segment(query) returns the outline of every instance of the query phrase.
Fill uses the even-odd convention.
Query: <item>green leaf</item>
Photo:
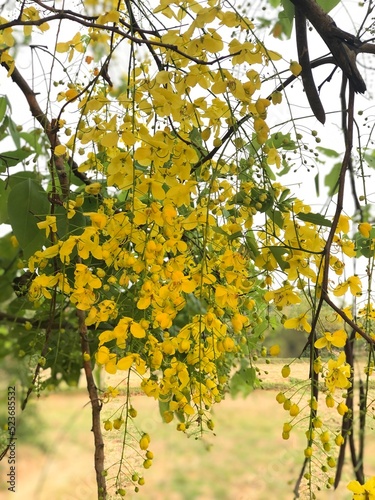
[[[46,193],[40,185],[29,179],[17,184],[13,188],[9,194],[7,207],[8,211],[9,221],[26,259],[30,257],[34,252],[42,247],[46,240],[45,233],[37,227],[37,222],[41,221],[49,214],[50,206]]]
[[[278,200],[278,201],[280,204],[284,202],[290,194],[291,192],[289,188],[283,190]]]
[[[0,179],[0,224],[7,223],[8,219],[7,205],[9,193],[10,193],[10,189],[6,182]]]
[[[370,168],[375,168],[375,150],[373,150],[369,153],[364,153],[363,156],[364,159]]]
[[[17,150],[4,152],[5,153],[0,154],[0,171],[5,172],[7,168],[12,167],[17,165],[30,155],[33,152],[25,150],[21,148]]]
[[[0,126],[0,141],[9,136],[8,123],[8,117],[6,116]]]
[[[329,188],[329,193],[328,191],[329,196],[332,196],[337,192],[338,188],[338,184],[339,176],[341,171],[341,167],[342,167],[341,163],[336,163],[331,170],[325,177],[324,182],[325,186]]]
[[[11,233],[7,233],[2,237],[0,239],[0,268],[9,270],[13,267],[17,268],[15,260],[19,250],[18,248],[14,248],[11,242]],[[1,277],[0,281],[2,281],[4,277]]]
[[[320,214],[318,213],[297,213],[297,218],[305,222],[309,222],[320,226],[332,227],[332,222]]]
[[[253,231],[249,230],[246,235],[246,247],[250,254],[252,259],[254,259],[260,254]]]
[[[233,241],[237,239],[239,239],[243,237],[243,233],[242,231],[238,231],[234,233],[229,235],[228,237],[228,241]]]
[[[55,211],[57,227],[57,231],[59,239],[63,239],[67,234],[73,234],[79,231],[87,225],[87,220],[83,213],[81,209],[78,209],[72,219],[67,219],[67,213],[65,208],[61,206],[56,206]]]
[[[36,182],[40,181],[39,180],[39,176],[37,173],[29,171],[19,171],[21,172],[16,172],[16,173],[9,176],[8,181],[9,186],[12,190],[18,183],[23,182],[26,180],[32,180]]]
[[[256,387],[259,387],[260,383],[257,377],[255,368],[251,367],[246,368],[242,366],[233,376],[230,381],[230,392],[232,397],[236,396],[240,393],[245,397],[249,395]]]
[[[275,181],[276,179],[276,177],[274,173],[270,167],[266,162],[263,162],[262,165],[262,167],[265,171],[269,179]]]
[[[283,217],[281,212],[277,210],[267,210],[266,214],[272,222],[278,226],[278,227],[283,228],[284,224],[284,217]]]
[[[203,143],[200,130],[196,127],[192,127],[194,128],[189,132],[189,137],[193,146],[196,150],[198,154],[199,157],[201,157],[203,152],[203,154],[207,154],[207,151]]]
[[[314,178],[314,181],[317,198],[318,197],[320,196],[320,192],[319,175],[319,171]]]
[[[257,187],[253,187],[250,192],[250,197],[252,202],[256,207],[259,212],[265,212],[271,208],[273,204],[274,198],[274,194],[272,188],[268,189]]]
[[[369,238],[359,237],[356,239],[357,257],[362,256],[366,258],[370,258],[373,256],[374,252],[372,240]]]
[[[233,205],[231,204],[243,205],[245,201],[249,199],[248,197],[248,193],[241,189],[241,190],[237,192],[229,202],[229,204]]]
[[[278,17],[278,22],[282,29],[282,35],[289,39],[291,36],[293,26],[294,18],[294,5],[288,0],[280,0],[283,7],[283,10],[279,12]]]
[[[169,411],[169,401],[163,401],[159,399],[158,402],[159,408],[159,412],[162,419],[164,422],[164,413],[167,411]]]
[[[2,302],[9,301],[14,295],[14,291],[12,287],[12,282],[18,270],[17,265],[17,257],[19,250],[18,248],[14,248],[11,241],[11,233],[9,233],[0,238],[0,268],[4,271],[0,278],[0,303]],[[4,311],[5,308],[4,303],[1,307]]]
[[[255,132],[254,132],[251,139],[245,146],[245,147],[250,153],[250,155],[254,157],[259,159],[259,157],[257,153],[261,147],[261,146],[257,140],[257,136]]]
[[[281,149],[289,151],[291,150],[295,150],[297,146],[297,145],[294,140],[292,140],[290,133],[284,134],[280,132],[275,132],[277,133],[272,134],[270,138],[267,141],[267,145],[275,147],[277,149]]]
[[[252,336],[259,338],[265,331],[268,327],[268,323],[265,321],[262,322],[256,325],[252,332]]]
[[[330,12],[334,7],[340,3],[340,0],[317,0],[317,2],[322,8],[326,13]]]
[[[229,235],[228,233],[221,228],[217,226],[213,226],[211,229],[215,232],[224,236],[228,237]]]
[[[175,411],[174,413],[177,418],[180,421],[178,422],[184,423],[186,420],[185,415],[183,411]]]
[[[17,130],[17,126],[16,125],[11,118],[7,116],[8,126],[10,134],[12,138],[17,149],[20,149],[21,147],[20,135],[20,131]]]
[[[280,268],[284,271],[284,270],[289,268],[290,267],[289,263],[285,262],[284,258],[283,260],[283,256],[286,252],[287,254],[287,249],[283,247],[274,246],[270,246],[269,249],[276,260]]]
[[[39,129],[35,129],[28,132],[20,132],[20,137],[25,140],[24,141],[28,143],[33,150],[38,155],[42,154],[42,145],[40,139],[41,138],[40,131]]]
[[[340,153],[332,149],[326,148],[319,146],[317,146],[316,149],[327,157],[336,158],[340,157]]]
[[[4,277],[2,277],[0,285],[0,303],[2,303],[8,301],[13,296],[14,292],[14,291],[11,285],[12,284],[7,281],[5,281]]]
[[[369,238],[363,237],[358,231],[355,235],[355,244],[357,251],[357,257],[362,255],[366,258],[371,258],[374,254],[374,244],[373,244],[375,236],[375,228],[374,227],[370,230]]]
[[[284,9],[278,14],[279,19],[278,22],[282,29],[280,33],[289,39],[291,36],[293,26],[294,18],[294,6],[290,0],[281,0],[281,3]],[[327,13],[333,9],[341,0],[317,0],[317,3],[321,6],[323,10]]]
[[[6,112],[8,105],[9,102],[7,97],[5,96],[0,96],[0,122],[2,122]]]

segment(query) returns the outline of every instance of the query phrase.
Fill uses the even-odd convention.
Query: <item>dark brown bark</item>
[[[355,92],[364,93],[366,90],[366,85],[357,67],[356,60],[356,56],[359,51],[361,44],[360,40],[353,35],[340,29],[335,23],[333,19],[313,0],[291,0],[297,9],[301,10],[306,17],[313,26],[324,41],[331,52],[336,62],[350,82]]]
[[[95,448],[94,457],[94,464],[96,475],[96,479],[98,491],[98,500],[105,500],[107,496],[106,483],[104,472],[104,461],[105,457],[104,452],[104,444],[100,416],[102,404],[98,396],[98,391],[95,382],[92,369],[91,360],[84,360],[83,365],[85,373],[88,393],[89,395],[92,411],[92,431],[94,435],[94,444]],[[83,359],[85,353],[90,354],[90,346],[87,337],[87,327],[85,323],[85,312],[77,309],[77,313],[79,324],[79,332],[81,340],[81,348]]]

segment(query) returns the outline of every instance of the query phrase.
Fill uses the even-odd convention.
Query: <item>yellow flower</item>
[[[112,422],[110,420],[106,420],[104,423],[104,428],[107,432],[108,431],[112,430],[113,426]]]
[[[276,164],[276,167],[279,168],[281,164],[281,159],[279,154],[276,148],[270,148],[267,155],[267,161],[268,165],[271,165]]]
[[[321,372],[322,370],[323,365],[322,364],[322,360],[320,356],[315,359],[314,358],[313,366],[314,372],[317,374]]]
[[[15,235],[11,235],[10,237],[10,241],[13,248],[17,248],[19,245],[19,243]]]
[[[147,450],[149,446],[150,442],[150,436],[146,433],[144,433],[141,438],[139,442],[140,449],[143,450]]]
[[[74,236],[69,236],[69,238],[63,242],[59,250],[59,252],[60,258],[63,263],[68,264],[70,263],[70,256],[72,253],[77,243],[78,239],[78,238]]]
[[[306,313],[304,313],[295,318],[291,318],[285,321],[284,323],[284,327],[288,329],[303,330],[304,330],[308,333],[312,332],[311,331],[311,327],[306,318]]]
[[[65,145],[60,144],[55,147],[54,152],[55,156],[65,156],[67,151],[67,149]]]
[[[365,238],[369,238],[370,234],[370,232],[372,229],[372,225],[367,222],[363,222],[365,223],[361,223],[358,225],[358,229],[361,235],[365,237]]]
[[[241,332],[241,331],[248,322],[248,318],[245,316],[241,314],[237,313],[236,312],[232,318],[231,317],[231,322],[234,332],[237,333]]]
[[[85,192],[92,195],[97,195],[101,191],[102,185],[101,183],[97,182],[93,182],[85,187]]]
[[[375,500],[375,476],[371,476],[362,486],[358,481],[352,481],[347,484],[347,489],[353,492],[353,500]]]
[[[348,234],[350,229],[350,225],[349,222],[351,219],[351,218],[345,215],[341,214],[336,228],[336,233],[341,232],[345,234]]]
[[[118,313],[115,301],[110,300],[106,299],[98,304],[98,308],[94,307],[90,309],[85,321],[85,325],[89,326],[95,323],[97,327],[100,322],[103,322],[116,318]]]
[[[344,330],[340,329],[332,333],[328,332],[325,332],[323,337],[319,338],[314,345],[316,348],[321,349],[325,347],[329,350],[331,350],[333,346],[340,348],[345,346],[347,338],[347,334]]]
[[[28,7],[24,9],[23,8],[21,19],[24,21],[38,21],[40,18],[39,12],[37,11],[35,7]],[[31,25],[26,25],[23,27],[24,35],[26,36],[30,36],[32,31],[33,26]],[[37,27],[43,32],[49,29],[49,27],[48,23],[44,23]]]
[[[34,278],[29,288],[28,297],[30,301],[34,302],[44,297],[48,299],[53,298],[48,288],[52,288],[57,285],[59,278],[58,276],[48,276],[43,274]]]
[[[356,255],[355,243],[352,241],[346,238],[341,240],[339,238],[336,242],[336,243],[342,250],[344,254],[350,257],[355,257]]]
[[[298,76],[301,73],[302,69],[301,65],[296,61],[292,61],[290,64],[290,70],[294,76]]]
[[[3,44],[8,45],[6,46],[11,47],[13,46],[15,41],[13,36],[12,34],[13,30],[12,26],[1,31],[0,36],[0,43]],[[0,17],[0,24],[2,25],[8,22],[8,19],[4,18],[5,17]]]
[[[354,276],[349,277],[345,282],[341,283],[335,288],[333,292],[335,296],[341,296],[343,295],[350,289],[351,294],[355,296],[360,296],[362,293],[362,284],[360,279],[358,276],[354,275]]]
[[[265,293],[264,297],[267,302],[269,302],[273,300],[276,307],[281,308],[288,305],[297,304],[301,302],[301,298],[294,292],[291,285],[286,285],[274,291],[269,291]]]
[[[276,345],[272,345],[269,350],[269,354],[273,357],[275,357],[279,355],[281,350],[279,345],[275,344]]]
[[[265,121],[261,118],[259,117],[254,119],[254,127],[256,134],[257,140],[260,145],[264,144],[267,141],[269,132],[269,128]]]
[[[105,365],[105,369],[108,373],[113,374],[117,372],[116,361],[117,357],[115,353],[110,353],[109,349],[105,346],[101,346],[95,355],[96,361],[99,365]]]
[[[338,413],[342,416],[349,411],[349,409],[347,405],[343,402],[340,402],[337,407],[337,409]]]
[[[118,23],[120,15],[120,13],[116,10],[112,10],[110,11],[100,15],[97,20],[98,25],[99,24],[114,23]]]
[[[56,216],[47,215],[45,221],[38,222],[37,225],[39,229],[45,229],[46,231],[46,237],[47,237],[52,233],[57,233]]]
[[[110,398],[114,398],[118,396],[119,392],[119,390],[110,386],[108,386],[106,390],[103,394],[103,399],[105,400],[109,400]]]
[[[96,289],[101,287],[102,285],[100,278],[94,275],[85,264],[77,263],[76,268],[74,272],[75,280],[75,285],[77,288],[84,287],[88,285],[90,289]]]
[[[120,359],[117,363],[117,368],[120,370],[129,370],[133,364],[135,364],[137,372],[142,375],[146,372],[147,369],[145,361],[141,358],[139,354],[131,354]]]
[[[80,288],[75,288],[73,292],[70,297],[71,302],[76,305],[77,309],[83,310],[87,310],[91,309],[92,305],[96,302],[97,298],[94,292],[90,289],[82,287],[78,287]]]
[[[60,42],[56,44],[56,51],[60,53],[68,52],[69,50],[68,60],[70,63],[72,59],[74,54],[75,50],[82,53],[86,50],[85,49],[82,43],[81,34],[80,32],[77,32],[71,40],[67,42]]]
[[[328,362],[328,372],[325,378],[325,383],[329,391],[333,394],[336,388],[341,389],[345,389],[351,386],[351,382],[348,380],[351,374],[350,365],[346,363],[346,356],[344,352],[341,352],[337,360],[331,359]]]

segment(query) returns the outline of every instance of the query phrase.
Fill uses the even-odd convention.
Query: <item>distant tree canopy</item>
[[[278,400],[288,412],[282,435],[286,440],[303,415],[306,434],[303,469],[296,480],[295,495],[306,488],[311,499],[320,485],[338,486],[347,447],[353,463],[353,481],[347,486],[357,499],[375,493],[375,479],[366,477],[364,458],[365,417],[371,413],[369,383],[374,362],[374,305],[372,291],[374,260],[373,194],[368,181],[375,163],[372,114],[356,109],[357,94],[372,95],[372,65],[366,65],[375,50],[372,40],[373,1],[356,6],[352,32],[345,31],[326,13],[335,7],[333,17],[348,1],[274,0],[241,6],[222,0],[184,1],[83,0],[50,4],[39,1],[19,1],[9,10],[5,1],[0,19],[0,64],[12,90],[0,97],[0,222],[12,228],[0,238],[1,354],[28,366],[31,374],[25,388],[22,410],[33,392],[58,386],[62,381],[75,386],[83,368],[92,406],[98,498],[106,498],[108,491],[124,497],[126,490],[144,484],[124,459],[129,445],[140,447],[145,470],[153,464],[149,433],[137,426],[137,413],[129,393],[129,375],[137,373],[143,393],[155,399],[165,422],[189,435],[212,431],[211,406],[220,402],[228,391],[246,393],[258,385],[256,356],[278,356],[279,345],[262,345],[275,328],[293,329],[306,340],[299,356],[308,356],[310,366],[309,390],[279,393]],[[96,364],[110,374],[122,371],[126,395],[113,418],[102,422],[101,405],[118,394],[118,388],[109,386],[99,393],[93,372]],[[122,455],[107,485],[102,429],[124,434]],[[320,415],[322,405],[343,416],[341,430],[334,429]],[[327,46],[319,59],[309,60],[310,31]],[[306,192],[320,194],[323,173],[326,193],[319,209],[303,200]],[[354,373],[357,348],[366,354],[365,373]],[[296,36],[293,60],[280,40]],[[340,126],[341,144],[331,143],[332,121]],[[333,88],[335,103],[324,101],[325,89]],[[325,76],[319,87],[314,83],[318,66]],[[288,377],[294,361],[284,365],[281,376]],[[360,398],[353,402],[358,385]]]

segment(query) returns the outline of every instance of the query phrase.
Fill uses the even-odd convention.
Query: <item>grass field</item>
[[[170,425],[162,423],[156,401],[141,395],[134,395],[133,404],[139,412],[139,426],[153,437],[150,447],[155,456],[152,467],[144,472],[145,484],[136,495],[130,488],[126,498],[146,500],[292,500],[294,483],[302,463],[305,443],[303,427],[292,432],[289,441],[284,441],[281,436],[282,426],[289,416],[274,399],[282,384],[288,383],[280,377],[280,362],[262,367],[270,373],[263,377],[266,389],[258,389],[247,398],[227,399],[214,408],[215,435],[208,435],[202,440],[195,440],[175,431]],[[3,482],[6,472],[6,464],[0,461],[0,475],[1,479],[0,498],[26,498],[32,500],[95,500],[95,489],[92,452],[91,415],[85,391],[80,389],[41,397],[35,404],[38,410],[34,427],[36,447],[21,440],[17,443],[17,495],[6,492]],[[344,486],[351,478],[350,467],[346,465],[341,487],[335,492],[323,490],[317,493],[318,500],[346,500],[352,497]],[[114,464],[118,458],[122,440],[121,433],[113,431],[105,434],[108,459],[107,465]],[[370,430],[367,442],[367,475],[375,475],[375,433]],[[301,362],[292,369],[293,382],[305,379],[308,367]],[[112,409],[108,405],[104,410],[103,416],[111,414]],[[333,427],[340,425],[333,414],[331,423]],[[116,471],[115,465],[110,471],[109,476]],[[300,499],[307,498],[302,491]]]

